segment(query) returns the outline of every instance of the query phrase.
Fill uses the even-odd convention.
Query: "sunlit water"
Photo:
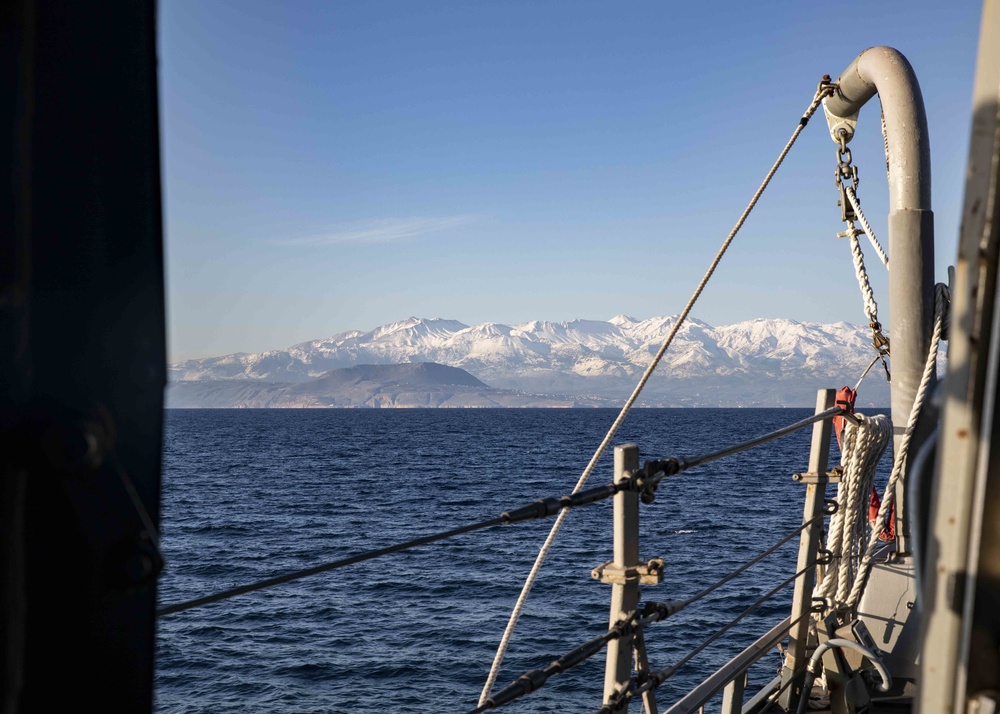
[[[616,415],[611,410],[172,410],[167,412],[162,499],[162,545],[168,565],[160,584],[160,604],[170,604],[488,518],[537,498],[569,492]],[[156,712],[464,712],[474,708],[513,604],[551,524],[551,520],[481,531],[159,619]],[[665,583],[644,588],[643,600],[681,599],[696,592],[784,537],[801,523],[803,487],[790,476],[807,468],[809,428],[754,451],[695,469],[662,484],[654,504],[642,507],[641,556],[666,559]],[[611,558],[611,503],[607,502],[571,512],[534,588],[497,683],[503,687],[524,671],[538,668],[607,629],[610,587],[590,579],[591,568]],[[808,416],[805,409],[659,409],[633,411],[614,443],[637,442],[644,458],[704,454]],[[670,666],[794,570],[796,540],[716,594],[645,633],[652,668]],[[681,670],[656,692],[662,709],[788,613],[790,587]],[[604,663],[602,654],[508,708],[513,712],[593,712],[600,706]],[[752,673],[750,690],[773,677],[781,660],[777,652],[767,655]],[[596,486],[613,480],[610,448],[588,483]]]

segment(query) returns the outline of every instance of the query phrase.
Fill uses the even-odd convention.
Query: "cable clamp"
[[[638,470],[631,474],[629,485],[629,490],[636,491],[640,494],[640,500],[645,504],[650,504],[654,502],[658,485],[663,478],[673,476],[680,472],[683,459],[668,458],[661,460],[649,460]]]

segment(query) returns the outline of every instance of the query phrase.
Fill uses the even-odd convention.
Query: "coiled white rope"
[[[872,531],[852,589],[846,602],[852,608],[856,606],[867,582],[872,566],[873,556],[878,544],[881,526],[895,498],[896,484],[902,476],[911,439],[930,384],[936,373],[937,355],[950,298],[947,286],[938,283],[935,287],[935,315],[929,350],[924,370],[898,451],[894,457],[893,468],[885,490],[875,523],[875,527]]]
[[[891,439],[892,427],[890,419],[884,415],[866,416],[858,413],[859,424],[846,423],[842,435],[841,463],[842,472],[837,494],[838,509],[829,522],[827,548],[839,562],[838,566],[828,568],[818,592],[820,596],[834,599],[838,602],[846,601],[851,586],[855,580],[867,537],[867,511],[877,466]]]
[[[583,488],[600,458],[609,445],[638,397],[700,296],[728,248],[809,120],[817,110],[825,97],[832,93],[832,85],[821,83],[813,99],[786,144],[724,242],[673,326],[649,364],[632,393],[585,468],[573,490],[574,494]],[[569,513],[569,509],[563,509],[557,517],[531,568],[516,602],[498,648],[491,669],[479,698],[480,707],[489,698],[512,634],[537,575],[557,535]]]

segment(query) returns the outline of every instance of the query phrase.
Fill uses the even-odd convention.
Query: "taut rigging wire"
[[[732,580],[754,565],[758,563],[784,545],[793,538],[818,520],[822,520],[826,514],[822,513],[808,520],[774,545],[754,558],[695,595],[682,602],[685,607],[705,597]]]
[[[727,250],[801,133],[826,97],[833,93],[835,87],[826,76],[820,83],[812,100],[774,163],[718,251],[712,262],[666,337],[582,473],[574,489],[578,491],[582,489],[599,460],[609,445],[635,402],[690,313]],[[484,703],[491,691],[514,629],[539,571],[563,523],[568,516],[568,510],[562,510],[541,548],[523,586],[500,642],[489,674],[482,690],[479,702]]]
[[[588,505],[611,497],[623,490],[652,490],[665,477],[748,449],[792,432],[812,423],[837,416],[852,417],[842,407],[835,407],[752,440],[704,456],[647,462],[644,470],[635,473],[631,479],[583,490],[577,490],[567,495],[536,500],[526,505],[503,512],[498,518],[490,519],[378,549],[234,588],[211,595],[174,604],[157,610],[156,616],[165,616],[281,584],[467,533],[499,525],[505,525],[543,518],[564,513],[570,508]]]
[[[169,615],[230,598],[242,594],[274,586],[360,562],[474,531],[502,524],[502,517],[487,520],[453,529],[445,532],[422,537],[392,546],[359,554],[332,562],[277,576],[258,582],[234,588],[211,595],[171,605],[155,611],[157,616]]]
[[[820,514],[806,522],[775,544],[721,579],[685,600],[662,603],[648,603],[611,627],[607,632],[588,641],[554,661],[545,669],[529,671],[521,675],[509,686],[493,694],[467,714],[480,714],[485,711],[503,706],[544,686],[548,679],[582,663],[602,650],[610,641],[631,634],[639,627],[666,619],[710,594],[770,555],[816,521],[823,518],[826,514]]]
[[[746,451],[815,423],[836,417],[841,416],[855,423],[861,422],[857,417],[841,406],[836,406],[821,412],[810,416],[791,424],[768,433],[709,454],[695,457],[672,457],[667,459],[649,461],[643,466],[644,475],[638,482],[640,490],[655,488],[664,477],[673,476],[695,467]]]
[[[641,694],[649,689],[655,689],[701,652],[753,612],[763,603],[775,595],[795,580],[816,567],[816,562],[799,571],[757,599],[734,619],[713,634],[673,665],[646,675],[641,682],[633,677],[626,687],[615,694],[610,701],[598,710],[597,714],[611,714],[620,710],[635,696]],[[789,629],[803,619],[812,615],[811,611],[807,611],[789,623]]]

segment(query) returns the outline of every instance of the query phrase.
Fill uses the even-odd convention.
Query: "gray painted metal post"
[[[802,531],[795,573],[815,563],[823,528],[822,519],[817,518],[823,511],[826,489],[829,480],[827,473],[832,429],[830,419],[815,423],[813,427],[808,473],[795,476],[807,485],[803,513],[803,523],[816,519],[812,525]],[[815,568],[795,580],[791,617],[794,624],[789,633],[788,650],[782,675],[783,682],[792,676],[799,664],[807,662],[807,647],[811,618],[802,616],[811,609],[815,578]],[[804,674],[799,674],[796,681],[784,692],[782,704],[787,709],[793,708],[799,700]],[[816,414],[835,406],[836,392],[832,389],[818,390],[816,405]]]
[[[740,677],[739,675],[727,685],[723,693],[723,700],[721,710],[721,714],[741,714],[743,706],[743,702],[745,690],[748,680],[748,674],[745,670]]]
[[[613,563],[616,568],[636,568],[639,564],[639,496],[637,492],[623,491],[613,497]],[[606,704],[612,695],[630,680],[632,669],[633,637],[628,635],[608,643],[603,699]],[[639,577],[626,578],[624,583],[613,583],[610,612],[610,627],[614,625],[636,609],[639,599]],[[639,468],[639,448],[632,443],[614,448],[614,479],[616,483],[628,478],[630,472]]]
[[[900,209],[888,215],[889,245],[892,269],[889,274],[889,291],[891,315],[891,366],[892,370],[891,403],[894,432],[894,454],[898,450],[923,373],[929,347],[934,314],[933,281],[934,256],[933,239],[933,213],[929,210]],[[908,503],[906,498],[907,474],[921,444],[926,438],[930,424],[919,422],[902,476],[895,488],[897,554],[908,554],[912,549],[910,542]]]
[[[912,68],[904,56],[893,48],[873,47],[861,53],[837,79],[837,92],[825,101],[825,109],[836,117],[848,117],[856,113],[877,93],[884,113],[888,164],[889,201],[888,238],[890,260],[889,285],[892,385],[891,404],[894,427],[894,452],[898,452],[903,432],[915,398],[929,347],[933,316],[933,214],[931,208],[930,156],[927,123],[920,88]],[[905,483],[902,478],[895,491],[897,554],[910,551]],[[929,429],[921,425],[911,442],[909,462],[914,458]]]
[[[924,606],[924,633],[919,676],[920,695],[912,711],[922,714],[975,712],[977,704],[969,699],[978,687],[976,670],[988,669],[989,658],[979,647],[990,648],[990,637],[973,635],[974,631],[988,632],[990,620],[986,613],[977,611],[976,598],[984,585],[1000,582],[1000,550],[996,546],[998,509],[989,500],[998,482],[996,427],[997,343],[999,337],[1000,301],[997,294],[1000,245],[1000,221],[996,220],[1000,197],[1000,31],[1000,1],[983,2],[961,231],[952,296],[952,315],[948,349],[948,375],[944,384],[944,404],[930,516],[918,564],[923,579],[920,597]],[[979,711],[988,711],[985,701]]]

